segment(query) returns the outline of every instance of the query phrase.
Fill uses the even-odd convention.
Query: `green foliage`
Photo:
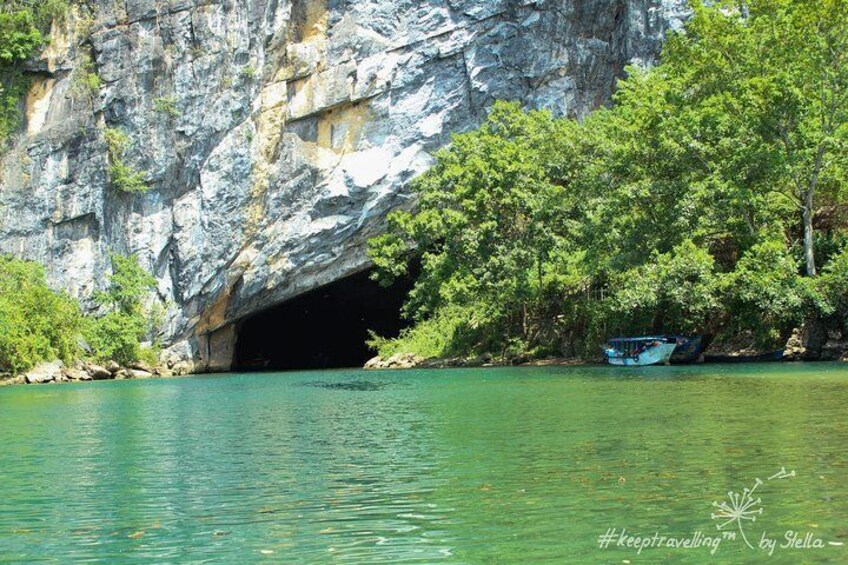
[[[124,163],[124,157],[130,146],[131,142],[126,133],[116,128],[108,128],[103,131],[110,162],[109,175],[113,186],[120,191],[128,193],[143,193],[150,189],[145,174]]]
[[[138,351],[137,360],[142,362],[151,367],[156,366],[159,362],[161,352],[161,348],[158,346],[141,346]]]
[[[95,319],[84,317],[77,302],[66,294],[53,291],[47,287],[43,268],[35,263],[0,255],[0,372],[21,373],[41,362],[57,359],[70,363],[81,355],[80,346],[84,339],[92,349],[95,357],[101,360],[112,359],[125,364],[141,359],[152,365],[157,362],[159,350],[156,346],[141,347],[141,342],[155,332],[161,321],[161,313],[154,308],[145,307],[144,299],[155,284],[155,279],[141,269],[134,255],[126,258],[115,254],[112,258],[113,270],[108,289],[94,297],[106,311],[105,315]]]
[[[416,325],[398,340],[373,342],[382,353],[405,347],[443,354],[451,345],[425,346],[440,330],[451,336],[449,314],[473,317],[472,331],[462,333],[465,352],[524,350],[573,354],[597,352],[597,343],[613,333],[752,333],[761,344],[776,344],[806,318],[845,315],[845,232],[814,233],[813,216],[822,207],[843,204],[848,193],[848,68],[844,56],[848,42],[848,3],[837,1],[752,0],[693,3],[694,15],[683,33],[670,35],[660,65],[650,70],[632,68],[619,84],[612,108],[597,111],[581,123],[555,119],[542,112],[524,112],[515,104],[497,103],[481,129],[454,137],[451,145],[436,154],[436,164],[414,184],[419,207],[391,214],[387,232],[369,241],[369,253],[383,282],[405,275],[410,258],[419,258],[422,270],[404,310]],[[825,274],[816,281],[817,264]]]
[[[22,71],[20,64],[36,54],[46,41],[45,33],[53,19],[63,19],[67,12],[67,0],[5,0],[0,8],[0,145],[8,138],[9,134],[20,126],[22,115],[20,105],[29,88],[30,80]]]
[[[256,77],[258,73],[258,69],[252,65],[249,64],[241,69],[240,74],[244,79],[250,80]]]
[[[825,313],[835,317],[848,332],[848,247],[832,259],[824,268],[819,283],[819,291],[822,299],[826,301],[827,306]]]
[[[479,340],[477,333],[479,327],[476,323],[473,309],[452,307],[439,310],[436,315],[417,324],[411,328],[405,329],[397,339],[387,339],[370,332],[371,338],[366,344],[385,359],[397,353],[411,353],[426,358],[457,356],[465,354],[476,346]]]
[[[55,292],[47,287],[43,269],[37,264],[0,255],[0,371],[22,372],[43,361],[51,361],[57,358],[69,363],[79,352],[79,337],[82,327],[82,317],[77,303],[65,294]]]
[[[155,288],[156,280],[139,266],[137,257],[133,255],[125,256],[115,254],[111,256],[112,268],[112,274],[109,281],[109,286],[107,290],[97,296],[97,301],[103,305],[130,315],[142,313],[142,301],[150,289]]]
[[[177,99],[173,96],[169,96],[165,97],[160,97],[153,100],[154,110],[172,117],[179,117],[181,114],[177,106]]]
[[[146,326],[142,318],[119,311],[112,311],[94,321],[87,334],[87,338],[96,358],[102,360],[113,360],[121,364],[126,364],[138,360],[141,354],[140,342],[146,332]]]
[[[725,294],[728,307],[733,313],[732,322],[726,330],[736,332],[750,330],[761,344],[778,345],[781,339],[785,340],[792,328],[804,319],[813,301],[811,289],[798,274],[799,266],[782,242],[772,240],[756,244],[744,254],[737,264],[735,271],[727,277]]]
[[[31,56],[39,46],[43,44],[44,38],[36,26],[35,18],[32,12],[27,10],[0,12],[0,65],[8,65],[25,60]]]
[[[706,250],[699,248],[687,240],[668,253],[655,255],[652,259],[640,266],[614,275],[610,285],[613,294],[603,301],[604,315],[603,319],[609,323],[608,328],[611,333],[629,335],[662,332],[677,334],[695,333],[709,328],[720,312],[720,299],[721,277],[715,270],[714,259]]]
[[[99,75],[97,74],[94,62],[89,52],[83,51],[78,58],[76,67],[73,72],[71,78],[71,93],[75,100],[93,101],[99,94],[100,89],[102,85]]]
[[[87,337],[96,358],[103,360],[112,359],[123,365],[140,359],[144,356],[150,357],[150,352],[146,353],[141,346],[142,340],[153,331],[150,310],[144,306],[143,300],[150,290],[155,288],[155,279],[141,268],[135,256],[112,255],[112,272],[108,289],[95,297],[99,304],[107,309],[106,314],[92,321],[87,332]]]
[[[10,71],[6,73],[4,79],[4,72],[0,68],[0,145],[4,142],[12,132],[16,130],[20,125],[22,117],[21,100],[25,97],[30,85],[30,80],[22,74]]]

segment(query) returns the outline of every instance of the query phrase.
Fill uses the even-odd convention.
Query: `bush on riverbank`
[[[113,270],[107,291],[97,295],[96,300],[107,313],[96,318],[83,315],[78,303],[65,293],[53,291],[47,286],[43,267],[35,263],[0,255],[0,372],[21,373],[42,362],[60,359],[67,365],[83,356],[99,361],[114,360],[125,365],[140,360],[149,361],[156,359],[155,350],[140,347],[141,341],[150,334],[157,321],[150,309],[144,307],[143,298],[155,283],[154,279],[142,270],[134,256],[124,257],[112,256]],[[88,353],[82,351],[86,343],[90,349]]]
[[[795,326],[812,319],[845,325],[848,292],[847,223],[832,211],[845,208],[848,189],[848,105],[840,102],[848,87],[848,64],[837,55],[848,48],[848,4],[754,0],[741,12],[737,2],[693,3],[695,14],[684,32],[669,37],[660,65],[650,70],[632,68],[619,84],[612,108],[599,110],[579,123],[537,111],[523,112],[517,104],[497,103],[480,130],[454,136],[451,146],[437,153],[434,167],[414,184],[419,208],[390,215],[387,233],[370,241],[369,251],[383,282],[404,274],[412,254],[420,258],[421,272],[404,310],[415,325],[395,340],[371,340],[381,356],[404,351],[430,357],[489,352],[507,355],[599,355],[598,345],[611,334],[698,333],[726,336],[746,333],[765,349],[781,345]]]
[[[0,370],[14,373],[26,370],[40,362],[60,359],[67,363],[79,354],[79,339],[82,329],[82,317],[78,304],[66,294],[54,292],[47,287],[43,268],[37,264],[0,256]]]
[[[86,336],[92,349],[94,358],[101,361],[112,360],[124,365],[137,361],[143,356],[141,341],[152,332],[155,324],[148,309],[143,305],[143,300],[147,293],[155,287],[155,279],[140,267],[135,256],[125,257],[113,254],[112,259],[112,273],[107,290],[96,295],[95,299],[106,311],[105,315],[90,321],[87,329]]]

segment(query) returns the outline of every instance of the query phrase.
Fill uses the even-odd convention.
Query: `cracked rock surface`
[[[234,338],[233,321],[367,267],[365,240],[380,231],[387,211],[410,204],[409,181],[431,164],[431,152],[449,142],[450,134],[475,128],[495,99],[520,100],[528,107],[549,109],[558,115],[581,116],[609,100],[615,81],[627,64],[653,62],[667,29],[678,27],[686,15],[683,0],[239,0],[92,0],[92,19],[73,12],[64,25],[55,27],[41,60],[29,63],[35,80],[26,103],[26,124],[0,162],[0,251],[44,263],[52,286],[65,289],[86,302],[108,277],[110,252],[134,253],[158,281],[157,294],[167,311],[163,338],[172,359],[193,363],[198,370],[227,368]],[[123,194],[110,185],[104,129],[121,128],[132,142],[123,161],[145,174],[151,189],[145,194]],[[98,74],[102,87],[94,93],[79,87],[79,75],[87,70]]]

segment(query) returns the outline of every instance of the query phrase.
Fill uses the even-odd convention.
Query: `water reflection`
[[[610,527],[683,534],[712,528],[711,503],[784,465],[798,471],[795,480],[765,485],[759,493],[766,511],[758,525],[770,531],[809,530],[835,541],[847,539],[848,489],[844,481],[848,438],[844,417],[848,369],[838,365],[673,368],[673,372],[625,372],[601,368],[555,368],[384,373],[340,372],[212,377],[170,381],[133,381],[0,390],[0,424],[5,434],[0,458],[0,560],[32,562],[40,559],[128,563],[154,561],[249,563],[266,561],[433,562],[619,561],[635,557],[631,550],[599,550],[596,536]],[[705,556],[682,550],[656,550],[649,558],[701,562]],[[713,560],[729,562],[755,557],[739,545],[722,547]],[[831,548],[800,554],[808,562],[836,562],[845,554]]]

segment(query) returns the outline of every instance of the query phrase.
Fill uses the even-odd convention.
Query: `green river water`
[[[341,371],[209,376],[170,379],[0,388],[0,563],[204,563],[653,563],[666,560],[688,563],[848,563],[848,505],[848,364],[759,365],[637,368],[578,367],[388,372]]]

